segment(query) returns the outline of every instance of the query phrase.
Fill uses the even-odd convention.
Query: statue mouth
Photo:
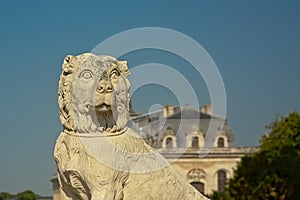
[[[111,105],[109,105],[104,103],[100,105],[97,105],[95,108],[96,111],[101,112],[105,112],[111,110]]]

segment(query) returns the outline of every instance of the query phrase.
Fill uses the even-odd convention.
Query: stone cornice
[[[240,158],[246,155],[250,155],[258,151],[260,149],[257,147],[229,147],[227,148],[203,148],[199,149],[189,148],[187,149],[183,148],[163,149],[159,149],[158,151],[166,158],[195,158]]]

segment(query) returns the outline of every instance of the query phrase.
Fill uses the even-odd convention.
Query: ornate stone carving
[[[187,174],[187,178],[190,180],[194,180],[199,181],[202,179],[205,179],[206,178],[206,174],[203,170],[199,169],[194,169],[190,170]]]
[[[175,136],[175,134],[171,127],[167,127],[167,129],[164,135],[165,137],[168,136]]]
[[[129,107],[129,92],[130,84],[127,78],[129,71],[125,61],[120,61],[110,56],[99,56],[89,53],[76,56],[67,56],[62,66],[63,70],[59,83],[58,101],[60,110],[60,119],[63,126],[63,130],[56,142],[54,153],[55,160],[57,164],[59,182],[64,193],[73,200],[131,200],[164,199],[168,200],[175,199],[197,200],[208,199],[203,196],[171,168],[166,160],[155,150],[145,143],[143,139],[133,130],[127,127]]]

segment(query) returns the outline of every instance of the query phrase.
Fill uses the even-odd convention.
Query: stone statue
[[[60,119],[63,126],[63,130],[56,142],[54,153],[55,160],[57,164],[58,176],[61,188],[68,197],[74,200],[147,200],[153,199],[158,200],[200,200],[207,199],[181,177],[158,152],[148,145],[144,141],[135,131],[126,126],[129,119],[129,94],[130,84],[127,78],[129,72],[126,61],[120,61],[110,56],[100,56],[88,53],[75,56],[67,56],[62,66],[63,70],[61,74],[59,83],[58,100],[60,111]]]

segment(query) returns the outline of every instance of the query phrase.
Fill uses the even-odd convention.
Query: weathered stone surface
[[[129,107],[129,92],[130,84],[127,78],[129,72],[126,62],[117,60],[109,56],[98,56],[88,53],[77,56],[67,56],[64,61],[59,84],[59,95],[60,119],[64,129],[56,141],[54,155],[57,166],[60,184],[65,194],[73,200],[132,200],[163,199],[170,200],[174,199],[189,200],[207,199],[182,178],[168,163],[158,152],[145,143],[143,139],[133,130],[127,127]]]

